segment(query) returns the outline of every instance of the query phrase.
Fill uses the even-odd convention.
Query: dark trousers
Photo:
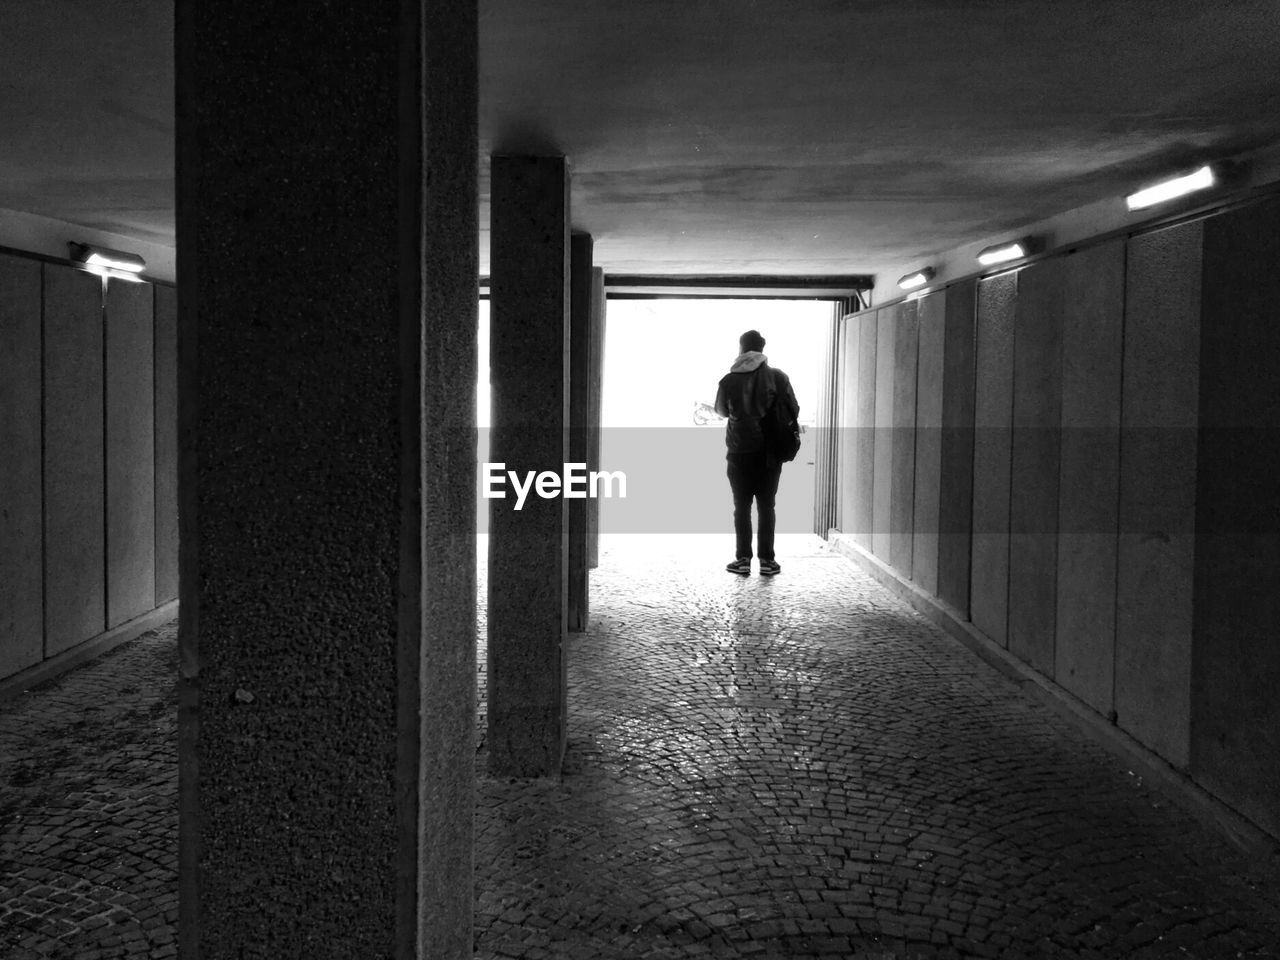
[[[775,501],[781,470],[781,463],[768,463],[763,452],[753,453],[728,453],[727,458],[727,473],[733,496],[737,559],[752,559],[752,504],[756,505],[758,516],[757,552],[760,560],[774,561]]]

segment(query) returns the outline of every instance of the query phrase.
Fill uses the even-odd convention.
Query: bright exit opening
[[[798,458],[784,468],[777,499],[778,533],[803,533],[812,529],[814,478],[813,433],[824,339],[833,311],[829,301],[685,299],[624,299],[608,301],[604,350],[601,467],[629,466],[636,474],[628,500],[601,500],[601,529],[605,532],[695,534],[722,533],[732,542],[732,503],[725,471],[724,422],[712,411],[717,385],[737,355],[739,335],[751,328],[765,336],[769,364],[789,374],[800,406],[800,421],[807,429]]]
[[[825,338],[832,315],[830,300],[610,299],[607,304],[603,375],[601,469],[627,474],[626,497],[599,500],[601,533],[692,534],[732,534],[732,502],[725,472],[724,423],[712,410],[717,384],[737,355],[739,335],[752,328],[764,335],[769,364],[788,373],[800,405],[800,422],[806,430],[799,456],[784,468],[777,500],[777,533],[808,533],[813,524],[815,420]],[[489,302],[480,301],[477,418],[483,448],[491,421],[489,373]],[[487,529],[488,501],[481,500],[480,528]],[[488,449],[478,450],[479,460],[488,460]]]

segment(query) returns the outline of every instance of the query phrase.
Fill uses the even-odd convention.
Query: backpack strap
[[[758,379],[759,367],[753,372],[748,384],[747,395],[747,409],[754,417],[756,384]]]
[[[771,401],[766,408],[762,417],[766,417],[771,416],[777,405],[779,397],[777,389],[777,378],[774,369],[765,364],[757,370],[767,370],[768,386],[773,389],[773,396]]]

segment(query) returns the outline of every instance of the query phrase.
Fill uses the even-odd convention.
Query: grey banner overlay
[[[1215,526],[1213,517],[1198,516],[1194,502],[1174,503],[1159,494],[1158,483],[1150,502],[1134,502],[1126,495],[1126,461],[1145,463],[1181,458],[1205,444],[1206,436],[1273,461],[1280,450],[1280,427],[1230,427],[1226,428],[1064,428],[1048,430],[1019,429],[1018,434],[1043,433],[1034,449],[1071,449],[1076,460],[1095,460],[1101,465],[1120,463],[1120,483],[1115,495],[1120,506],[1119,523],[1090,524],[1089,517],[1052,513],[1011,528],[1009,516],[998,516],[975,528],[970,514],[941,524],[910,514],[883,530],[859,531],[853,517],[842,517],[842,532],[941,534],[1131,534],[1160,537],[1193,534],[1199,521],[1202,534],[1280,534],[1280,516],[1260,517],[1247,530]],[[601,478],[598,488],[601,533],[707,534],[732,530],[732,505],[727,478],[723,426],[713,425],[684,428],[605,428],[601,433]],[[480,429],[477,437],[480,530],[484,532],[492,510],[540,510],[543,503],[559,503],[557,491],[549,500],[537,495],[536,475],[545,471],[564,477],[565,464],[507,462],[501,469],[491,465],[501,458],[489,455],[491,430]],[[945,442],[969,446],[1008,445],[1009,428],[955,430],[944,428],[852,428],[833,430],[831,439],[840,450],[934,446]],[[814,454],[820,430],[807,427],[797,460],[783,466],[777,499],[777,533],[800,533],[813,531]],[[873,472],[873,485],[890,484],[892,478],[871,458],[863,468]],[[502,499],[483,497],[488,475],[497,476],[490,489],[506,493]],[[584,492],[590,487],[584,470],[578,469],[575,489]],[[621,496],[618,473],[625,475],[625,496]],[[851,476],[841,476],[840,488],[854,482]],[[543,490],[550,493],[556,482],[544,481]],[[1152,529],[1151,517],[1160,516],[1159,529]],[[523,503],[519,504],[519,486],[527,489]],[[1146,491],[1153,489],[1146,483],[1137,486]]]

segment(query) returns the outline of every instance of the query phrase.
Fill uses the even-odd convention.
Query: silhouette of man
[[[772,576],[781,571],[774,552],[775,500],[782,464],[769,450],[761,421],[775,403],[781,405],[789,420],[797,418],[799,407],[790,380],[781,370],[770,367],[763,352],[765,340],[757,330],[749,330],[740,337],[740,351],[729,372],[719,382],[715,404],[716,412],[726,418],[727,473],[733,497],[736,558],[726,566],[727,571],[744,576],[750,575],[752,555],[752,506],[754,501],[758,516],[757,547],[760,575]]]

